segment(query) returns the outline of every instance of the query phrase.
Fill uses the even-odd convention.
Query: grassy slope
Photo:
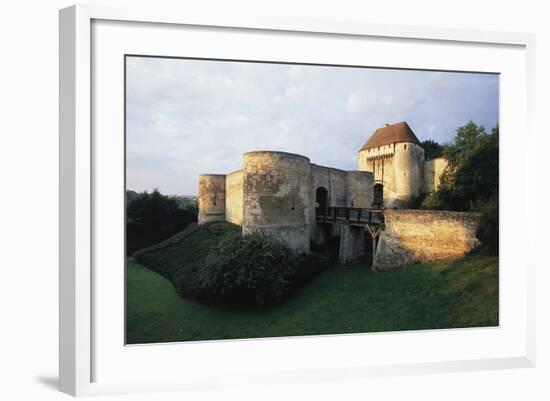
[[[240,232],[240,227],[229,223],[221,222],[199,226],[194,223],[181,232],[158,244],[141,250],[134,254],[135,259],[145,266],[159,273],[173,282],[180,282],[186,284],[177,289],[179,293],[194,298],[199,290],[198,271],[208,253],[210,246],[225,236]]]
[[[178,297],[170,282],[129,258],[127,268],[127,343],[136,343],[304,335],[465,327],[488,326],[498,325],[498,259],[478,256],[451,261],[442,261],[406,267],[398,270],[372,274],[365,264],[358,263],[346,268],[336,267],[328,269],[311,283],[297,292],[284,304],[267,309],[233,310],[200,305]]]

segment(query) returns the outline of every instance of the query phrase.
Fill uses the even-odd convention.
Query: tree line
[[[163,195],[157,188],[150,192],[146,191],[138,193],[134,191],[127,191],[126,202],[126,252],[127,256],[131,256],[135,251],[155,244],[181,231],[191,223],[197,221],[198,211],[198,205],[196,200],[183,199],[179,197]]]

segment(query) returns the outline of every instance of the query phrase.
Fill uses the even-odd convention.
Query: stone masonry
[[[385,228],[382,232],[378,244],[373,267],[374,272],[413,263],[461,257],[479,245],[479,241],[476,237],[476,231],[479,221],[479,215],[475,213],[417,210],[386,210],[385,215]]]

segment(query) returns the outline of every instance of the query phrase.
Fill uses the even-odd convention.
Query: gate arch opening
[[[326,188],[322,187],[318,187],[316,190],[316,195],[315,199],[316,203],[316,214],[319,215],[325,215],[328,207],[328,192]]]

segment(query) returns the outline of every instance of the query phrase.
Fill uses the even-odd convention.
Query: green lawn
[[[498,325],[498,258],[472,256],[461,259],[413,265],[392,271],[372,273],[366,264],[360,263],[345,267],[335,266],[325,271],[307,286],[298,290],[284,303],[275,307],[241,310],[200,305],[179,297],[166,279],[131,259],[127,260],[127,344],[200,340],[366,332],[488,326]]]

